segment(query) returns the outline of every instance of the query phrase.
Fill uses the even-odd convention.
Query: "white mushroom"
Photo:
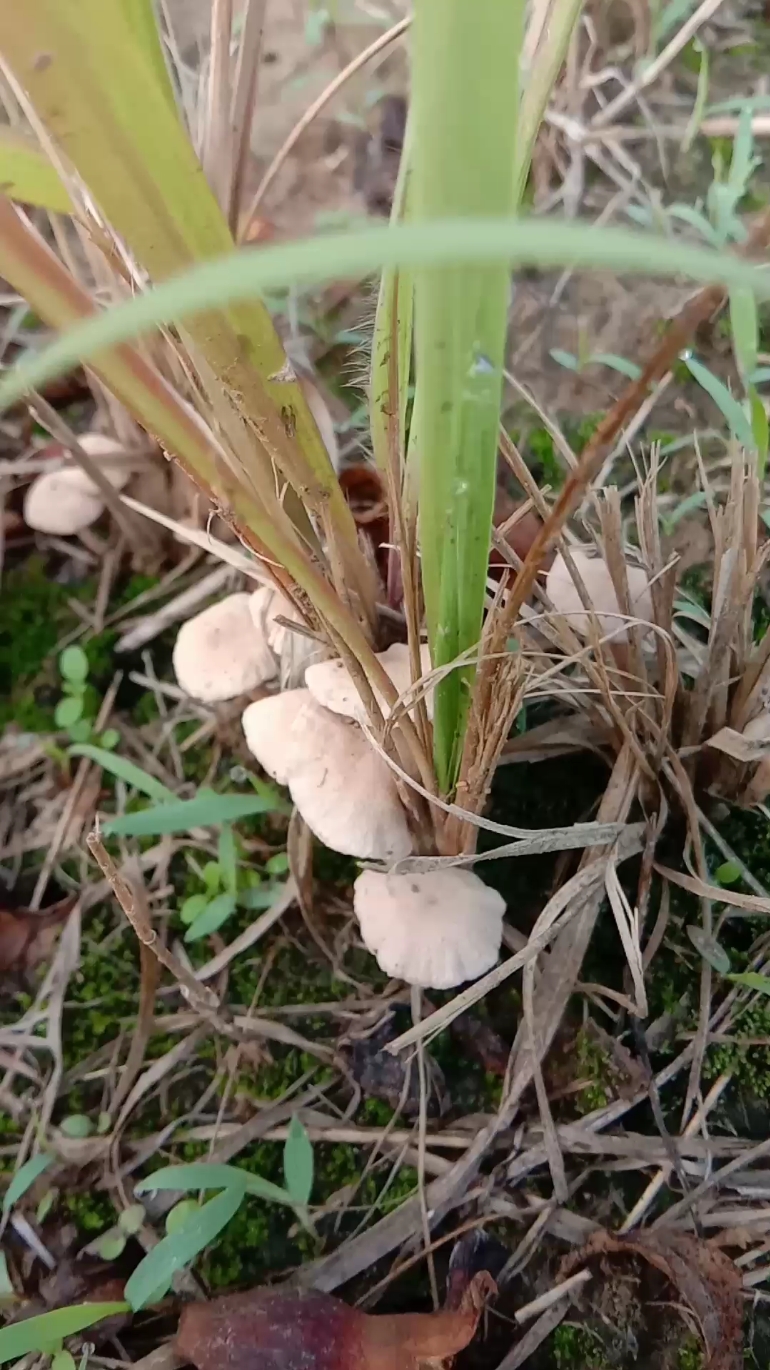
[[[601,557],[594,557],[579,549],[571,549],[571,555],[598,618],[599,628],[602,634],[613,634],[616,641],[626,641],[627,633],[623,628],[623,617],[608,566]],[[557,612],[565,616],[574,630],[587,637],[591,618],[584,607],[564,558],[559,553],[548,572],[546,580],[546,593]],[[652,602],[648,578],[643,568],[627,563],[626,567],[631,615],[648,622],[652,617]]]
[[[361,722],[366,720],[366,712],[350,673],[341,659],[321,661],[308,667],[306,673],[306,684],[317,701],[332,712]],[[408,645],[399,643],[378,654],[377,658],[391,679],[399,695],[405,694],[412,686]],[[420,651],[422,672],[427,674],[431,670],[430,654],[427,644],[423,644]],[[433,690],[429,689],[426,694],[428,716],[432,718]],[[386,717],[390,712],[380,692],[375,691],[377,699]]]
[[[321,707],[307,690],[294,690],[249,705],[242,718],[249,748],[268,773],[281,783],[287,784],[293,801],[313,833],[332,850],[364,859],[398,859],[411,853],[412,845],[404,811],[390,770],[358,726]]]
[[[267,696],[248,705],[242,716],[242,723],[248,748],[265,771],[282,786],[288,784],[290,759],[295,745],[300,747],[302,743],[302,732],[294,734],[293,727],[304,706],[311,698],[308,689],[294,689]]]
[[[105,501],[98,487],[80,467],[72,465],[38,475],[28,489],[24,503],[24,519],[29,527],[40,532],[62,536],[70,536],[81,531],[98,520],[105,508]],[[98,460],[101,472],[115,489],[122,489],[132,474],[127,463],[108,460],[123,454],[125,449],[113,439],[99,433],[87,433],[78,436],[78,442],[87,454]]]
[[[447,867],[424,873],[410,874],[382,873],[366,869],[354,884],[354,907],[365,946],[375,955],[381,969],[389,975],[426,988],[447,989],[479,977],[496,963],[500,949],[505,902],[499,893],[483,883],[474,873],[458,867]]]
[[[275,677],[276,662],[265,640],[255,629],[250,609],[250,594],[235,593],[212,605],[184,623],[178,634],[173,653],[173,666],[179,686],[191,697],[210,703],[231,699],[256,688]]]

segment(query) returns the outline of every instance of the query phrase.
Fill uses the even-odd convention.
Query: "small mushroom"
[[[476,979],[496,963],[500,950],[505,900],[473,873],[460,867],[445,867],[424,873],[406,874],[363,871],[354,884],[354,909],[365,945],[375,956],[381,969],[391,976],[424,988],[445,989]]]
[[[580,549],[571,549],[571,555],[597,616],[601,634],[614,634],[614,640],[620,642],[627,639],[627,632],[623,627],[622,613],[608,566],[601,557],[595,557]],[[589,632],[590,618],[581,600],[563,556],[559,553],[546,577],[546,593],[556,611],[566,617],[575,631],[586,637]],[[648,622],[652,617],[652,602],[648,579],[643,568],[627,563],[626,567],[631,615]]]
[[[281,783],[287,784],[293,801],[312,832],[330,849],[364,859],[398,859],[411,853],[412,844],[404,812],[391,772],[358,726],[325,709],[305,689],[292,691],[251,704],[244,713],[243,724],[249,748],[268,773]]]
[[[248,705],[242,716],[242,724],[248,748],[263,769],[281,785],[288,785],[290,762],[294,748],[302,745],[302,734],[298,731],[295,736],[293,728],[304,706],[311,698],[309,691],[303,687],[267,696]]]
[[[253,690],[276,677],[276,661],[265,640],[255,628],[248,593],[241,592],[230,595],[199,613],[183,624],[177,636],[173,654],[173,666],[179,686],[189,695],[206,703],[222,702]]]
[[[80,532],[98,520],[104,511],[105,503],[100,490],[80,467],[72,465],[38,475],[28,489],[24,503],[24,520],[35,531],[62,536],[70,536]],[[125,447],[101,433],[86,433],[78,436],[78,441],[86,454],[98,460],[103,476],[117,489],[122,489],[132,475],[126,462],[118,462],[108,460],[124,454]]]
[[[367,721],[366,712],[350,673],[341,659],[321,661],[308,667],[306,674],[306,684],[317,701],[333,712],[360,722]],[[397,643],[378,655],[377,659],[390,677],[399,695],[405,694],[412,686],[408,645]],[[427,674],[431,670],[430,654],[427,644],[422,644],[420,651],[422,672]],[[376,697],[385,715],[389,716],[390,710],[381,694],[376,690]],[[433,692],[430,688],[426,693],[428,716],[432,718]]]

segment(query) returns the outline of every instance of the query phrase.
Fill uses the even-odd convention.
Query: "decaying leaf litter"
[[[180,1191],[136,1198],[134,1187],[160,1161],[236,1165],[280,1185],[282,1152],[298,1117],[314,1147],[315,1183],[308,1228],[291,1212],[247,1198],[218,1242],[160,1303],[163,1319],[110,1327],[89,1364],[175,1364],[168,1336],[181,1301],[277,1277],[375,1309],[429,1307],[456,1236],[486,1228],[506,1249],[472,1364],[607,1363],[656,1349],[651,1310],[664,1309],[663,1353],[677,1365],[688,1352],[716,1370],[735,1365],[742,1322],[761,1362],[767,1253],[764,975],[763,916],[770,912],[763,855],[763,751],[765,558],[755,462],[713,434],[726,420],[683,386],[679,355],[722,310],[722,291],[670,292],[661,313],[675,320],[661,340],[651,330],[627,358],[647,367],[643,384],[597,384],[593,355],[608,343],[576,328],[573,370],[552,358],[522,431],[515,347],[510,362],[516,436],[502,445],[519,489],[542,517],[552,505],[577,514],[556,555],[574,569],[589,528],[605,550],[607,604],[576,579],[577,599],[560,607],[544,576],[518,579],[520,669],[510,706],[517,719],[491,797],[472,795],[486,855],[494,838],[523,858],[478,867],[507,895],[506,960],[461,993],[413,993],[377,975],[350,918],[353,867],[315,851],[302,821],[279,791],[249,788],[254,767],[239,730],[244,700],[200,707],[170,679],[168,629],[223,593],[250,590],[250,564],[204,505],[148,454],[146,440],[96,384],[97,423],[113,428],[137,467],[129,505],[101,490],[109,516],[64,543],[65,528],[6,542],[5,581],[35,555],[75,589],[52,646],[103,644],[97,685],[45,666],[36,683],[71,721],[35,736],[9,716],[0,762],[6,796],[3,858],[9,889],[2,1039],[7,1278],[35,1313],[85,1299],[120,1299],[125,1279],[162,1236]],[[533,174],[537,201],[608,218],[650,197],[690,126],[693,86],[677,65],[693,34],[716,56],[762,26],[707,3],[662,43],[653,74],[629,74],[648,40],[640,19],[615,41],[587,14],[538,146]],[[309,338],[337,448],[357,455],[366,441],[327,384],[339,357],[329,313],[359,324],[360,296],[317,298]],[[558,427],[548,442],[550,466],[536,485],[520,450],[539,468],[528,430],[565,419],[547,384],[558,366],[606,415],[578,456]],[[39,458],[40,433],[18,409],[4,420],[8,512]],[[82,382],[62,420],[43,396],[30,407],[35,421],[79,460],[92,399]],[[162,803],[204,799],[186,834],[143,831],[137,794]],[[611,136],[635,107],[652,110],[662,167],[631,156],[635,137]],[[700,580],[680,579],[671,532],[693,524],[709,543]],[[687,398],[666,438],[651,440],[656,410],[635,430],[651,382],[659,402],[681,387]],[[652,602],[637,605],[626,550],[634,526]],[[224,829],[206,824],[205,789],[240,796]],[[130,546],[153,582],[121,603]],[[505,514],[495,541],[502,565],[528,554],[506,537],[519,511]],[[354,154],[342,142],[323,162],[324,178],[344,176]],[[750,253],[763,250],[767,232],[762,209],[746,214]],[[164,544],[147,519],[125,520],[148,506],[164,515],[172,535]],[[271,175],[277,222],[288,228],[280,161]],[[573,282],[565,272],[537,324],[544,329]],[[30,330],[11,296],[7,350]],[[389,150],[375,142],[362,159],[380,173]],[[712,341],[714,371],[727,374],[730,349]],[[606,85],[614,96],[596,113],[586,92]],[[343,25],[322,47],[346,61]],[[319,646],[282,614],[290,643]],[[620,96],[607,74],[614,60],[627,63]],[[699,502],[680,518],[678,508],[697,483]],[[202,910],[215,926],[188,941]],[[131,634],[126,658],[115,651],[116,633]],[[442,858],[408,856],[415,873]],[[46,929],[67,918],[53,949]],[[746,819],[734,803],[760,803]],[[249,881],[233,888],[233,862]],[[217,164],[209,125],[208,168]],[[492,661],[501,643],[481,644]]]

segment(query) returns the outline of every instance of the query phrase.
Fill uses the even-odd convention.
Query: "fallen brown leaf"
[[[573,1253],[561,1264],[560,1277],[566,1277],[591,1257],[602,1254],[619,1254],[639,1256],[663,1273],[690,1307],[697,1320],[707,1355],[705,1370],[741,1370],[743,1363],[743,1305],[741,1276],[733,1261],[717,1247],[688,1234],[663,1230],[648,1230],[622,1235],[600,1230],[577,1252]]]
[[[472,1278],[458,1308],[429,1314],[369,1315],[330,1295],[314,1291],[261,1288],[185,1307],[176,1337],[175,1350],[198,1370],[275,1370],[421,1370],[429,1365],[438,1370],[469,1344],[474,1335],[484,1303],[496,1287],[491,1277],[483,1271]]]
[[[31,969],[49,957],[56,939],[58,928],[66,919],[76,902],[76,896],[67,896],[56,904],[40,912],[21,907],[14,910],[0,907],[0,973],[17,972]]]

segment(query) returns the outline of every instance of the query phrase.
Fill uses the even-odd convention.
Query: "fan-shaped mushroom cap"
[[[68,536],[78,533],[98,520],[105,508],[105,502],[99,489],[82,468],[72,465],[38,475],[27,490],[24,503],[24,518],[29,527],[40,532],[62,536]],[[107,480],[117,489],[121,489],[130,478],[131,472],[125,463],[110,462],[109,458],[122,454],[126,450],[112,439],[99,433],[86,433],[78,437],[78,442],[87,454],[99,460],[100,469]]]
[[[496,964],[500,949],[505,902],[499,893],[483,883],[478,876],[463,868],[447,867],[424,873],[404,874],[363,871],[354,884],[354,907],[365,946],[375,955],[379,965],[387,974],[425,988],[446,989],[477,978]]]
[[[321,707],[306,688],[285,693],[251,704],[244,713],[243,723],[249,748],[268,773],[288,787],[295,805],[313,833],[330,849],[364,859],[398,859],[411,853],[412,845],[404,810],[389,768],[357,725]]]
[[[250,609],[250,594],[239,592],[228,596],[199,613],[183,624],[177,636],[173,654],[173,666],[179,686],[192,697],[208,703],[231,699],[258,687],[276,675],[276,662],[265,640],[255,629]]]
[[[311,698],[308,689],[300,688],[267,696],[248,705],[242,716],[242,723],[248,748],[265,771],[282,786],[288,784],[290,759],[294,748],[302,745],[302,732],[293,733],[293,727],[304,706]]]
[[[332,712],[361,721],[366,721],[366,712],[350,673],[340,658],[320,662],[308,667],[306,673],[306,684],[317,701]],[[377,658],[391,679],[400,696],[411,687],[411,678],[408,645],[399,643],[378,654]],[[429,649],[426,644],[421,647],[421,667],[424,674],[431,669]],[[432,718],[433,691],[429,690],[425,696],[429,714]],[[382,696],[376,691],[376,697],[386,717],[390,712]]]
[[[570,552],[597,616],[602,634],[614,634],[617,641],[625,640],[627,632],[620,632],[623,622],[621,611],[608,566],[601,557],[593,557],[578,548]],[[546,579],[546,592],[555,609],[567,618],[574,630],[585,636],[589,631],[590,618],[583,605],[564,558],[560,553],[555,559]],[[631,615],[648,622],[652,617],[652,601],[648,579],[644,569],[627,563],[626,567]]]

